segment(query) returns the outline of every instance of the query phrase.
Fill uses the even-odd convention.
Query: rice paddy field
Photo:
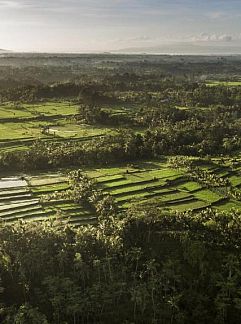
[[[166,162],[147,162],[137,165],[128,166],[117,168],[111,168],[87,171],[87,175],[95,179],[100,188],[114,197],[120,208],[128,208],[134,204],[146,204],[155,203],[155,205],[165,209],[177,210],[182,212],[190,210],[193,211],[208,208],[212,208],[222,210],[229,210],[232,208],[241,209],[241,202],[229,198],[227,195],[217,188],[210,188],[190,179],[189,175],[183,170],[178,170],[171,168]],[[212,164],[200,166],[202,169],[221,177],[228,178],[233,186],[239,191],[241,187],[241,174],[239,168],[235,171],[228,166],[216,166]]]
[[[78,112],[78,105],[70,102],[42,102],[44,103],[32,104],[19,104],[7,103],[0,105],[0,121],[1,125],[0,136],[0,151],[17,150],[22,150],[26,149],[37,139],[41,138],[52,141],[73,140],[79,139],[84,140],[88,140],[96,136],[101,136],[113,131],[112,129],[99,126],[91,126],[77,123],[74,117]]]
[[[167,162],[163,161],[149,161],[136,164],[116,166],[107,168],[82,170],[86,175],[95,181],[97,188],[111,195],[116,202],[120,210],[126,209],[136,204],[153,204],[158,208],[169,210],[174,210],[182,212],[187,211],[198,211],[207,208],[226,211],[233,209],[241,210],[241,201],[228,197],[225,192],[218,188],[205,186],[191,179],[185,170],[172,168]],[[27,221],[34,220],[42,221],[47,219],[51,219],[58,222],[62,225],[68,223],[74,226],[94,224],[98,221],[94,211],[87,208],[86,206],[77,204],[72,201],[57,199],[43,202],[42,198],[48,194],[64,191],[68,189],[68,184],[66,172],[61,171],[57,171],[53,173],[39,173],[30,175],[12,176],[0,178],[0,217],[1,221],[9,223],[21,220]],[[241,158],[240,162],[236,163],[235,168],[230,166],[228,162],[221,165],[215,161],[209,164],[204,164],[199,166],[204,170],[219,177],[229,179],[230,183],[236,190],[241,192]]]
[[[74,202],[62,199],[56,198],[56,199],[42,203],[42,207],[46,215],[51,215],[51,217],[56,219],[62,222],[67,223],[67,222],[72,225],[80,225],[91,224],[96,222],[96,216],[94,212],[79,204],[75,204]],[[54,193],[64,191],[69,188],[67,179],[66,175],[59,173],[49,174],[51,173],[38,175],[26,176],[26,180],[29,188],[33,196],[40,201],[43,196]]]
[[[218,86],[233,87],[241,86],[241,81],[209,81],[205,84],[208,86],[213,87]]]
[[[68,223],[75,226],[79,225],[92,224],[96,222],[96,217],[93,212],[78,204],[78,205],[70,201],[63,201],[59,199],[49,202],[41,203],[41,197],[50,193],[59,192],[68,188],[68,184],[65,176],[56,172],[55,174],[43,174],[28,176],[20,176],[6,178],[2,177],[0,180],[0,221],[8,223],[15,222],[19,220],[29,221],[33,220],[38,221],[42,221],[51,219],[62,224]]]
[[[98,189],[112,196],[116,202],[120,210],[124,210],[136,204],[153,204],[157,207],[168,210],[185,211],[196,211],[208,208],[227,211],[234,209],[241,210],[241,201],[227,194],[227,188],[218,188],[206,185],[191,178],[185,169],[175,169],[166,161],[149,161],[128,165],[120,165],[98,169],[88,169],[82,170],[89,178],[93,179]],[[0,220],[9,223],[21,220],[27,221],[34,220],[42,221],[50,218],[63,224],[69,223],[74,226],[97,223],[97,218],[94,211],[82,205],[76,204],[72,201],[57,199],[49,201],[42,200],[45,195],[62,192],[68,189],[67,172],[58,171],[44,173],[17,175],[0,175]],[[50,102],[34,104],[22,104],[18,105],[10,103],[0,105],[0,120],[1,124],[0,139],[0,151],[17,150],[27,149],[36,139],[41,138],[52,141],[79,140],[87,141],[95,137],[102,136],[115,130],[110,128],[96,127],[77,123],[74,117],[78,111],[78,106],[73,103],[61,101],[63,102]],[[223,179],[228,179],[231,187],[241,194],[241,158],[237,157],[235,166],[227,159],[214,159],[208,163],[203,163],[199,167],[209,173]],[[105,107],[105,109],[113,114],[130,114],[133,107],[119,107]],[[213,81],[212,85],[219,85],[220,82]],[[47,132],[42,131],[47,128]]]

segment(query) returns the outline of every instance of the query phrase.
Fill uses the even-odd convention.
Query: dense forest
[[[241,298],[240,293],[240,254],[241,242],[240,238],[241,218],[240,213],[225,214],[208,211],[192,216],[188,214],[157,214],[155,209],[131,209],[127,215],[110,215],[99,220],[98,226],[75,229],[68,227],[59,227],[58,221],[51,223],[17,224],[13,226],[5,226],[0,228],[1,256],[1,323],[162,323],[239,323]]]

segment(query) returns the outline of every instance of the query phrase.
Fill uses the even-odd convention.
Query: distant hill
[[[4,49],[0,49],[0,53],[8,53],[12,52],[12,51]]]
[[[163,44],[158,46],[140,47],[132,47],[120,49],[112,52],[113,53],[134,53],[138,54],[142,53],[151,54],[188,54],[210,54],[215,55],[225,54],[223,55],[232,54],[241,54],[241,44],[222,44],[198,43],[184,42],[182,43]]]

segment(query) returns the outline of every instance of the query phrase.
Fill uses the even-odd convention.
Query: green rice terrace
[[[77,140],[87,140],[104,135],[113,130],[100,126],[93,126],[77,123],[75,117],[78,112],[78,105],[74,103],[65,101],[55,101],[53,102],[44,102],[33,104],[27,104],[5,103],[0,105],[0,120],[1,124],[0,139],[0,150],[4,151],[15,150],[22,150],[27,149],[36,139],[42,139],[54,141]]]
[[[88,210],[82,206],[73,203],[69,201],[56,200],[49,203],[41,203],[41,197],[47,194],[67,189],[68,185],[64,176],[58,173],[54,174],[40,174],[37,176],[32,176],[1,178],[0,183],[0,214],[1,220],[8,223],[19,220],[29,221],[32,220],[39,220],[39,221],[53,218],[66,223],[67,221],[71,224],[76,225],[80,225],[92,223],[96,221],[96,217]]]
[[[216,81],[212,80],[214,81],[210,81],[206,83],[207,86],[212,87],[222,86],[227,87],[237,87],[241,86],[241,82],[240,80],[238,81]]]
[[[203,161],[197,168],[211,179],[223,182],[228,181],[230,188],[230,193],[225,186],[211,184],[204,179],[195,179],[195,175],[189,172],[184,168],[174,168],[169,161],[154,161],[97,169],[85,169],[81,171],[92,179],[99,190],[112,196],[120,209],[125,209],[137,204],[152,204],[159,208],[180,211],[197,211],[209,208],[220,210],[230,210],[234,208],[241,211],[241,203],[239,195],[241,191],[241,159],[231,165],[229,160],[224,161],[214,160],[207,162]],[[48,219],[56,220],[64,224],[68,223],[74,226],[89,224],[95,224],[97,220],[95,213],[91,208],[57,196],[49,201],[42,198],[49,194],[65,192],[69,187],[67,172],[58,171],[58,172],[6,177],[2,177],[0,181],[0,217],[3,222],[13,222],[19,220],[36,220],[40,221]]]
[[[134,165],[116,168],[110,168],[91,171],[87,171],[87,175],[94,178],[100,188],[113,196],[118,204],[120,208],[127,208],[135,203],[139,204],[154,203],[159,207],[180,211],[193,211],[208,208],[227,210],[232,208],[241,209],[241,202],[229,197],[226,192],[215,186],[211,187],[207,184],[200,183],[200,181],[194,181],[185,169],[173,169],[168,163],[152,162],[146,162],[138,165]],[[214,164],[204,165],[199,167],[207,172],[207,174],[214,175],[221,179],[229,179],[230,183],[240,192],[241,184],[241,175],[239,169],[233,170],[227,166],[217,166]]]
[[[70,96],[65,99],[59,95],[54,99],[31,99],[31,91],[27,102],[3,100],[0,106],[0,151],[3,169],[0,176],[0,220],[10,223],[19,220],[29,221],[33,220],[40,221],[50,219],[74,226],[97,223],[97,211],[87,202],[78,203],[66,195],[70,190],[68,172],[79,167],[82,173],[93,182],[96,190],[106,196],[110,196],[118,207],[119,211],[126,210],[134,205],[150,205],[163,210],[183,212],[190,211],[195,212],[209,208],[216,210],[229,211],[233,209],[241,210],[241,200],[240,115],[238,110],[240,81],[236,78],[232,81],[216,81],[211,79],[194,84],[192,93],[178,83],[170,86],[170,80],[163,81],[161,92],[158,84],[154,83],[148,90],[148,83],[143,85],[143,91],[139,91],[141,79],[138,78],[128,89],[119,82],[114,93],[111,89],[111,80],[105,92],[89,88],[87,92],[82,89],[81,96]],[[187,164],[175,164],[174,158],[189,156]],[[40,162],[31,168],[35,155]],[[227,108],[224,98],[230,95]],[[226,89],[217,86],[229,86],[233,89]],[[99,100],[97,104],[93,104],[94,100]],[[221,96],[224,90],[226,95]],[[208,137],[205,130],[209,131]],[[15,159],[19,156],[22,160]]]

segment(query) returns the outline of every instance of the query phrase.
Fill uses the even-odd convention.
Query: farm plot
[[[78,106],[68,102],[44,102],[46,103],[32,104],[24,104],[16,105],[9,103],[0,106],[0,119],[1,123],[0,142],[0,151],[19,150],[25,149],[37,139],[41,138],[52,141],[71,140],[89,140],[97,136],[102,136],[108,133],[114,132],[114,129],[102,127],[85,125],[86,124],[78,124],[74,117],[78,112]]]
[[[67,122],[66,119],[63,123],[59,121],[55,126],[54,124],[49,126],[48,133],[50,135],[52,135],[64,138],[83,138],[90,139],[91,137],[100,136],[105,134],[111,131],[110,129],[106,128],[91,126],[83,124],[79,125],[76,124],[72,122]]]
[[[228,177],[229,180],[232,185],[232,186],[237,187],[239,187],[241,184],[241,176],[237,175],[232,175]]]
[[[56,198],[49,201],[46,198],[42,204],[43,208],[48,215],[52,217],[56,217],[62,222],[70,224],[74,226],[89,224],[95,224],[97,220],[95,213],[91,210],[85,207],[75,203],[71,201],[67,201],[64,199]],[[40,199],[47,195],[57,193],[63,192],[68,189],[68,184],[66,176],[60,173],[56,173],[52,174],[48,173],[46,174],[33,175],[27,177],[27,181],[30,189],[32,193],[35,198]]]
[[[224,200],[219,203],[218,202],[215,206],[214,205],[215,209],[222,211],[231,211],[233,209],[241,211],[241,202],[230,199],[225,199],[227,200]]]
[[[207,86],[212,87],[218,86],[233,87],[241,86],[241,81],[210,81],[206,83]]]
[[[42,221],[50,219],[59,220],[61,224],[69,224],[75,226],[79,225],[92,224],[96,223],[96,216],[92,211],[70,201],[64,201],[60,199],[42,203],[41,200],[42,196],[66,190],[69,187],[65,176],[57,173],[55,174],[43,174],[31,176],[2,178],[0,180],[0,221],[10,223],[20,220],[29,221],[33,220],[38,221]]]
[[[52,139],[77,137],[78,138],[91,137],[99,135],[103,135],[112,130],[104,128],[98,127],[91,127],[87,125],[78,125],[68,120],[61,118],[49,121],[35,121],[13,122],[6,122],[1,124],[0,141],[5,141],[10,144],[9,140],[19,140],[19,141],[28,139],[32,140],[40,138],[50,138]]]
[[[23,107],[24,109],[34,115],[38,115],[53,116],[58,115],[67,116],[71,116],[77,114],[78,110],[78,106],[77,105],[70,102],[61,101],[59,102],[46,102],[38,104],[30,105],[32,104],[24,104]]]
[[[190,179],[189,174],[183,169],[174,169],[166,161],[160,162],[158,161],[140,162],[140,163],[95,169],[86,169],[82,171],[95,182],[98,189],[113,196],[121,211],[135,204],[155,204],[157,207],[169,210],[186,211],[196,211],[201,209],[210,208],[221,210],[229,210],[233,208],[241,210],[241,202],[228,195],[228,190],[222,187],[215,186],[213,187],[207,183],[198,182]],[[68,223],[74,226],[89,224],[94,224],[98,221],[95,212],[88,207],[75,203],[60,195],[55,195],[55,193],[64,193],[68,188],[67,174],[60,171],[52,173],[38,173],[26,176],[22,178],[17,177],[3,178],[0,181],[0,216],[3,221],[11,222],[19,219],[32,220],[56,219],[64,223]],[[205,164],[198,166],[209,174],[214,174],[218,179],[219,177],[228,179],[237,192],[240,187],[240,170],[223,166],[217,163],[209,165]],[[47,198],[51,195],[51,199]]]
[[[31,119],[35,117],[44,116],[71,116],[77,114],[78,106],[70,102],[42,102],[44,103],[32,104],[19,104],[7,103],[0,105],[0,118],[3,122],[4,119],[8,120],[11,119]]]
[[[24,179],[16,177],[12,177],[8,178],[0,178],[0,220],[3,222],[11,222],[16,221],[20,219],[29,220],[34,219],[39,220],[45,219],[47,215],[45,213],[38,199],[34,198],[29,189],[28,188],[27,183]]]
[[[0,118],[3,122],[4,119],[9,120],[9,119],[24,118],[30,118],[35,116],[29,111],[23,108],[24,109],[21,109],[15,105],[8,103],[10,104],[4,104],[0,105]]]
[[[114,197],[120,208],[129,208],[133,203],[144,204],[153,202],[163,208],[181,211],[196,210],[211,207],[224,199],[222,195],[210,189],[203,188],[201,184],[190,180],[184,170],[178,170],[174,169],[165,162],[147,162],[129,166],[128,165],[115,168],[98,169],[86,171],[87,175],[93,178],[101,189]],[[203,168],[208,172],[213,172],[215,166],[203,164]]]

